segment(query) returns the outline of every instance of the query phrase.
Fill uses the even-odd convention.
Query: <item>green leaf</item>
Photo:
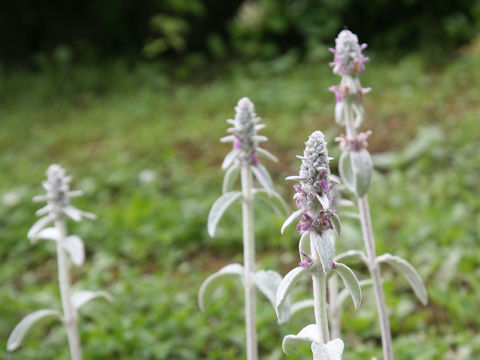
[[[78,291],[73,294],[72,293],[71,300],[72,304],[75,309],[78,309],[88,302],[96,298],[102,297],[109,301],[109,302],[113,302],[113,298],[108,292],[100,290],[101,291]]]
[[[244,274],[244,270],[242,265],[238,264],[229,264],[221,269],[217,272],[209,276],[202,284],[199,291],[198,300],[201,311],[205,311],[206,307],[210,301],[215,291],[219,285],[229,280],[237,278],[243,279]]]
[[[273,186],[273,182],[270,176],[270,175],[264,166],[260,164],[256,164],[258,165],[254,165],[250,166],[251,169],[256,178],[261,186],[268,192],[266,193],[272,194],[274,191]]]
[[[409,283],[417,297],[425,306],[428,302],[428,295],[422,280],[412,265],[405,260],[397,256],[394,256],[390,254],[385,254],[380,256],[376,258],[377,263],[387,263],[393,267],[403,275]]]
[[[350,250],[335,256],[335,261],[340,261],[348,262],[353,260],[358,259],[362,261],[368,266],[368,259],[365,254],[361,251],[357,250]]]
[[[276,303],[276,294],[279,286],[282,281],[282,276],[278,272],[271,270],[260,270],[255,272],[253,276],[253,280],[257,288],[265,295],[275,309]],[[290,317],[290,303],[288,297],[283,306],[282,311],[282,317],[284,321],[288,321]]]
[[[334,214],[333,215],[331,218],[332,224],[335,232],[339,237],[341,234],[341,223],[339,218],[338,215]]]
[[[283,234],[286,228],[294,221],[300,217],[303,211],[304,210],[301,209],[297,210],[288,217],[283,224],[281,229],[281,233]]]
[[[312,343],[311,347],[313,355],[313,360],[341,360],[344,348],[344,344],[341,339],[337,338],[325,344],[322,342],[316,341]]]
[[[307,254],[310,254],[311,252],[310,244],[309,233],[308,232],[304,232],[301,237],[299,243],[299,253],[303,252]]]
[[[224,193],[230,191],[235,182],[238,178],[240,170],[240,168],[236,165],[232,165],[226,172],[224,177],[222,191]]]
[[[254,189],[253,192],[256,197],[258,197],[272,207],[279,215],[283,216],[287,216],[289,210],[287,205],[282,197],[278,193],[274,191],[270,194],[264,189]]]
[[[314,306],[314,300],[312,299],[306,299],[304,300],[303,300],[293,303],[290,308],[291,308],[291,315],[293,315],[298,312],[308,308],[313,308]]]
[[[228,153],[225,157],[221,167],[224,170],[228,168],[233,162],[237,156],[238,156],[239,152],[238,150],[232,150],[232,151]]]
[[[341,153],[339,160],[339,172],[342,179],[346,186],[350,191],[355,192],[355,179],[352,167],[351,156],[350,157],[351,151],[346,151]]]
[[[336,270],[337,274],[341,277],[346,288],[350,292],[355,308],[358,309],[362,299],[362,294],[360,286],[357,278],[351,269],[347,266],[341,263],[337,263],[336,266],[337,266]]]
[[[276,295],[276,311],[278,319],[281,323],[285,321],[283,317],[284,312],[283,307],[286,301],[289,292],[300,278],[303,275],[307,272],[307,269],[303,267],[296,267],[289,272],[282,280],[278,288]]]
[[[57,310],[43,309],[30,314],[23,318],[17,325],[13,330],[9,337],[7,341],[7,351],[13,351],[19,347],[23,339],[27,332],[35,323],[44,318],[54,316],[61,320],[61,315]]]
[[[53,227],[47,227],[49,228],[45,228],[40,231],[32,238],[32,242],[34,242],[38,240],[39,239],[49,240],[58,241],[59,237],[59,233],[57,228]]]
[[[348,289],[343,289],[339,294],[337,298],[338,306],[342,306],[344,302],[350,295],[350,293]],[[361,280],[359,281],[359,285],[362,290],[362,294],[363,293],[365,289],[370,287],[373,286],[373,282],[370,278],[366,280]],[[293,314],[293,309],[292,312]]]
[[[73,263],[77,266],[79,266],[83,264],[85,257],[85,253],[84,246],[83,242],[79,236],[75,235],[72,235],[65,238],[62,242],[62,246],[69,255]]]
[[[288,335],[284,337],[282,344],[282,348],[285,354],[290,355],[297,350],[298,347],[304,344],[311,343],[315,342],[320,340],[317,327],[315,324],[310,324],[305,327],[296,335]]]
[[[265,158],[273,161],[276,162],[278,161],[277,157],[272,154],[268,151],[262,148],[258,147],[256,149],[256,153],[261,156]]]
[[[352,168],[354,175],[355,192],[358,197],[363,197],[367,192],[369,188],[373,171],[373,163],[371,157],[369,153],[365,148],[360,150],[351,152],[351,162]]]
[[[217,199],[210,210],[208,218],[208,232],[211,237],[214,237],[217,225],[219,221],[225,212],[228,208],[230,206],[238,199],[243,195],[240,191],[234,191],[232,192],[227,192]]]
[[[34,224],[30,229],[27,235],[28,238],[33,242],[35,242],[38,238],[37,239],[37,234],[49,223],[55,219],[50,215],[47,215],[37,220]]]
[[[320,234],[314,231],[310,233],[310,238],[313,242],[317,251],[320,256],[321,261],[324,274],[328,274],[328,272],[332,269],[333,257],[333,250],[331,242],[326,232]]]

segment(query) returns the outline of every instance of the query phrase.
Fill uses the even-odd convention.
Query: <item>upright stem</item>
[[[71,356],[72,360],[82,360],[82,354],[79,336],[77,326],[77,316],[76,311],[73,307],[71,300],[70,285],[70,274],[65,251],[63,245],[66,235],[66,225],[64,217],[55,221],[55,225],[59,232],[59,238],[57,242],[57,251],[58,271],[59,283],[64,319],[64,323],[66,327]]]
[[[241,166],[241,176],[243,200],[242,205],[243,227],[244,268],[245,306],[246,337],[247,341],[247,360],[257,360],[258,356],[257,344],[256,321],[256,289],[252,277],[255,270],[255,252],[254,231],[253,208],[253,204],[252,181],[253,183],[252,173],[249,165],[245,164]]]
[[[338,303],[338,276],[331,276],[327,283],[328,289],[328,304],[330,320],[330,325],[331,335],[333,339],[340,338],[341,333],[340,326],[341,309]],[[335,248],[335,237],[331,236],[332,244],[332,248]]]
[[[393,351],[391,334],[389,320],[381,279],[380,270],[376,261],[375,245],[372,226],[369,206],[367,197],[366,195],[358,199],[360,220],[369,264],[369,269],[373,283],[381,332],[382,338],[382,345],[384,357],[385,360],[393,360]]]
[[[373,283],[374,290],[381,333],[383,354],[384,354],[384,360],[393,360],[393,350],[390,326],[381,279],[380,270],[376,262],[376,257],[375,244],[371,220],[371,216],[367,197],[366,195],[358,199],[358,205],[363,237],[369,263],[368,267]],[[353,125],[353,110],[351,104],[347,103],[345,122],[346,130],[348,136],[356,136],[356,131]]]
[[[336,276],[332,276],[328,281],[328,291],[329,301],[328,301],[330,317],[330,322],[331,334],[332,338],[340,338],[341,335],[340,326],[341,309],[338,305],[338,279]]]
[[[312,250],[313,260],[317,267],[312,274],[313,289],[314,299],[314,307],[315,319],[320,338],[321,338],[325,344],[329,341],[329,334],[328,321],[326,297],[326,276],[323,272],[320,267],[321,262],[320,257],[318,253],[315,248],[313,241],[311,239],[310,245]]]

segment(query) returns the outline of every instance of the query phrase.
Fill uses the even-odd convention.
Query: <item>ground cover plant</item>
[[[188,84],[171,81],[145,65],[132,73],[120,63],[106,68],[72,67],[57,75],[22,73],[4,74],[0,87],[2,130],[0,134],[1,201],[0,338],[6,340],[18,320],[33,310],[49,306],[56,298],[56,261],[45,246],[31,247],[25,239],[37,205],[30,203],[49,163],[60,162],[71,170],[85,196],[75,200],[79,208],[89,208],[100,217],[95,223],[72,224],[72,231],[89,239],[84,267],[72,269],[72,279],[78,288],[106,289],[116,297],[113,304],[92,303],[84,309],[79,328],[85,358],[158,359],[243,358],[243,315],[231,305],[231,297],[242,297],[240,290],[227,284],[226,295],[218,297],[204,314],[198,312],[197,295],[199,284],[209,275],[231,261],[241,262],[242,238],[235,208],[225,215],[223,229],[236,229],[233,236],[220,230],[216,240],[208,237],[205,218],[222,185],[217,171],[224,157],[216,141],[224,134],[223,120],[235,100],[249,93],[266,122],[275,121],[279,130],[265,129],[271,149],[281,160],[270,168],[273,179],[282,179],[296,171],[297,165],[292,161],[306,135],[321,127],[330,144],[339,131],[333,124],[333,100],[325,89],[336,80],[324,63],[302,63],[300,67],[279,60],[267,63],[256,63],[247,69],[237,64],[231,74]],[[370,53],[375,70],[363,74],[364,83],[375,85],[365,104],[365,127],[374,133],[368,144],[375,166],[369,196],[378,253],[389,252],[410,259],[428,286],[429,304],[424,308],[409,295],[411,288],[403,281],[393,286],[391,272],[385,272],[384,287],[397,359],[476,359],[480,350],[478,307],[479,249],[478,198],[479,155],[478,122],[478,89],[480,85],[480,52],[474,44],[442,68],[434,70],[419,57],[406,57],[394,63],[383,63]],[[297,244],[294,234],[277,235],[283,221],[260,203],[254,212],[263,216],[256,226],[258,266],[286,273],[299,262],[295,255]],[[364,301],[358,312],[346,305],[341,321],[344,340],[354,345],[343,355],[346,360],[380,356],[380,345],[371,290],[364,291]],[[0,357],[9,359],[69,359],[64,330],[55,325],[46,329],[34,327],[17,351],[7,355],[5,347],[0,347]],[[282,359],[281,338],[302,328],[311,318],[301,313],[279,328],[270,304],[259,301],[257,314],[260,358]],[[358,221],[342,219],[342,231],[349,245],[338,242],[338,251],[363,247]],[[299,359],[312,357],[308,346],[287,358]],[[280,194],[290,196],[290,187],[277,181]],[[360,279],[368,276],[368,270],[361,266],[354,269]],[[336,160],[340,156],[333,146],[330,151]]]

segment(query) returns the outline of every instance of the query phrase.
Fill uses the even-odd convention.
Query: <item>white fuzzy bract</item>
[[[221,139],[222,142],[233,142],[233,151],[226,156],[224,163],[224,169],[236,162],[246,162],[253,165],[258,165],[257,152],[266,153],[266,150],[259,148],[258,144],[267,140],[266,136],[261,136],[257,134],[259,130],[266,126],[259,123],[260,119],[256,114],[254,110],[254,104],[246,96],[239,100],[235,109],[236,113],[234,119],[227,120],[228,124],[234,125],[227,130],[231,134]]]
[[[95,219],[97,217],[94,214],[76,209],[71,203],[71,199],[82,195],[82,192],[77,190],[70,190],[70,183],[72,179],[61,166],[52,163],[46,171],[47,179],[42,184],[46,191],[46,195],[41,195],[34,197],[34,201],[46,201],[47,205],[37,211],[36,215],[46,215],[38,220],[32,227],[28,234],[29,238],[34,239],[39,232],[48,224],[53,221],[63,218],[65,216],[69,217],[78,222],[83,218]]]
[[[305,148],[303,156],[298,156],[302,161],[300,168],[299,175],[287,178],[290,180],[295,180],[299,182],[294,188],[296,192],[294,196],[297,205],[300,209],[294,214],[301,219],[296,229],[299,231],[309,231],[322,232],[333,228],[331,217],[335,216],[332,204],[333,198],[330,191],[332,187],[330,180],[331,176],[327,146],[324,135],[321,131],[316,131],[310,135],[308,140],[305,144]],[[290,221],[295,220],[290,217]]]
[[[348,30],[342,30],[338,35],[335,41],[336,45],[335,49],[331,49],[335,56],[334,60],[331,64],[333,68],[334,73],[342,76],[346,75],[362,73],[364,70],[364,63],[370,60],[361,53],[368,46],[365,44],[360,45],[358,39],[357,35]]]

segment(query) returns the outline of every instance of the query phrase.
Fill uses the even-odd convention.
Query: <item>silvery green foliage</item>
[[[333,270],[341,277],[353,300],[356,308],[361,300],[361,290],[357,279],[353,272],[345,265],[333,261],[334,249],[328,234],[333,231],[340,235],[340,222],[335,210],[331,182],[336,178],[331,175],[327,145],[322,131],[315,131],[309,138],[305,145],[303,156],[299,156],[302,162],[298,176],[291,176],[286,179],[298,182],[294,187],[296,192],[294,196],[298,210],[292,213],[283,224],[281,232],[294,222],[298,221],[296,229],[301,235],[299,243],[299,254],[301,260],[298,267],[291,270],[283,279],[278,288],[276,296],[276,306],[277,316],[281,322],[285,320],[283,316],[283,307],[288,296],[300,278],[306,275],[311,276],[315,286],[318,279],[326,286],[327,275]],[[323,298],[318,298],[314,291],[314,298],[313,302],[292,305],[292,309],[296,311],[313,303],[316,313],[316,324],[307,325],[299,334],[285,336],[283,343],[283,349],[286,354],[291,354],[299,345],[310,342],[314,359],[325,360],[341,359],[343,348],[343,342],[339,338],[328,342],[328,334],[321,332],[318,328],[328,329],[328,323],[319,324],[319,321],[328,322],[326,315],[326,292],[323,293]],[[318,318],[317,314],[324,314]]]
[[[364,116],[363,103],[364,95],[369,92],[371,88],[362,88],[358,77],[364,70],[364,63],[369,59],[363,56],[362,51],[366,48],[366,44],[360,45],[357,36],[348,30],[342,30],[336,40],[336,48],[331,50],[335,55],[334,60],[331,64],[334,73],[342,77],[340,85],[332,86],[329,90],[335,93],[336,101],[335,116],[338,124],[345,126],[346,134],[336,138],[342,151],[339,161],[339,172],[346,187],[356,195],[358,201],[359,215],[366,250],[366,254],[356,249],[340,255],[335,258],[345,260],[353,258],[358,258],[366,264],[370,273],[377,303],[377,307],[382,338],[382,347],[385,360],[393,360],[393,352],[388,313],[385,302],[379,265],[381,263],[387,263],[403,274],[422,303],[427,304],[427,293],[421,279],[413,267],[406,261],[398,257],[387,254],[376,257],[375,250],[375,244],[368,201],[366,195],[369,189],[373,170],[373,163],[367,148],[367,139],[371,135],[371,131],[357,133],[357,130],[361,124]]]
[[[208,218],[208,234],[214,238],[220,220],[231,205],[241,199],[243,206],[243,223],[244,253],[250,257],[245,257],[243,266],[239,264],[230,264],[208,277],[201,286],[198,298],[200,309],[204,311],[212,299],[215,292],[221,284],[235,278],[239,279],[245,288],[246,324],[254,324],[255,303],[254,299],[255,293],[250,290],[256,288],[275,306],[275,295],[282,278],[280,274],[270,270],[254,270],[253,205],[252,198],[259,198],[271,206],[275,211],[284,215],[287,211],[287,207],[283,199],[274,189],[272,180],[267,170],[259,161],[259,156],[270,160],[277,161],[276,157],[258,145],[266,141],[266,137],[258,135],[258,131],[265,127],[260,121],[254,110],[254,105],[248,98],[244,97],[238,101],[235,111],[235,117],[226,121],[232,125],[227,131],[231,134],[222,138],[221,142],[233,142],[232,149],[226,156],[221,167],[226,171],[222,187],[223,193],[212,206]],[[247,358],[256,360],[256,342],[255,327],[247,327]],[[286,319],[289,315],[288,300],[282,314]],[[234,190],[238,179],[241,175],[241,190]],[[257,188],[252,187],[254,177],[258,184]]]
[[[70,190],[71,177],[66,175],[64,168],[54,164],[50,165],[46,173],[47,179],[42,183],[47,194],[34,197],[34,201],[46,201],[47,203],[44,207],[37,211],[37,215],[44,215],[29,229],[28,236],[33,243],[40,239],[55,241],[59,248],[67,254],[74,265],[79,266],[83,264],[85,256],[83,240],[76,235],[66,236],[59,226],[59,222],[65,225],[64,221],[68,217],[78,222],[83,218],[95,219],[96,215],[76,209],[71,203],[71,199],[81,195],[81,191]],[[76,318],[76,311],[90,300],[99,297],[103,297],[110,301],[114,300],[106,291],[79,291],[69,295],[69,299],[64,299],[62,294],[62,302],[68,301],[75,313],[71,314],[61,313],[57,310],[51,309],[45,309],[34,312],[24,317],[11,333],[7,342],[7,351],[13,351],[19,347],[28,330],[37,322],[48,317],[60,319],[68,327],[67,317]],[[69,272],[68,268],[58,270]]]
[[[384,254],[377,257],[376,260],[377,264],[386,263],[390,265],[404,276],[412,288],[415,294],[424,306],[428,303],[428,295],[422,280],[412,265],[405,260],[397,256],[394,256],[390,254]]]
[[[282,348],[286,355],[290,355],[297,350],[298,347],[304,344],[311,344],[311,347],[314,360],[341,360],[344,348],[344,344],[342,340],[337,338],[324,344],[321,338],[319,337],[316,325],[310,324],[305,327],[296,335],[288,335],[283,339]]]
[[[343,136],[335,138],[340,144],[342,152],[339,162],[339,172],[345,184],[349,190],[355,193],[358,197],[362,197],[367,193],[370,183],[373,171],[373,163],[367,148],[368,144],[367,141],[368,137],[371,133],[371,131],[367,131],[354,136]]]

